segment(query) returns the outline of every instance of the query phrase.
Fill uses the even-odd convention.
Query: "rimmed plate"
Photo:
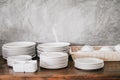
[[[38,48],[50,48],[48,47],[54,48],[65,47],[70,45],[70,43],[66,42],[56,42],[52,43],[46,43],[40,44],[39,43]]]
[[[21,48],[34,46],[36,43],[34,42],[27,42],[23,41],[25,42],[21,41],[22,42],[13,42],[4,44],[3,47],[9,48],[7,47],[14,48]]]

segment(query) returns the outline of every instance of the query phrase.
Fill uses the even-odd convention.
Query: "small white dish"
[[[29,60],[31,61],[26,61],[25,65],[24,66],[24,72],[36,72],[37,70],[37,61],[35,60]]]
[[[13,69],[13,71],[16,72],[24,72],[24,67],[25,61],[21,61],[17,62],[16,61],[13,65],[12,63]]]
[[[14,62],[13,67],[13,71],[16,72],[36,72],[37,70],[37,61],[35,59],[34,61],[32,60],[28,61],[18,61]]]
[[[120,44],[119,44],[115,46],[114,47],[115,51],[118,51],[119,53],[120,49]]]
[[[107,46],[102,46],[104,47],[100,47],[102,48],[98,51],[105,52],[113,52],[113,49],[111,47]]]
[[[7,65],[12,67],[14,63],[14,62],[21,61],[25,61],[33,59],[32,58],[32,56],[28,55],[20,55],[18,56],[12,56],[7,58]]]
[[[49,58],[53,58],[51,59],[55,58],[59,58],[68,57],[68,54],[63,52],[45,52],[42,54],[40,54],[40,57]]]
[[[94,51],[93,47],[89,45],[86,45],[82,47],[81,50],[78,51],[81,52],[79,51],[85,52],[89,52]]]
[[[76,63],[85,64],[99,64],[105,62],[101,59],[97,58],[80,58],[75,60]]]

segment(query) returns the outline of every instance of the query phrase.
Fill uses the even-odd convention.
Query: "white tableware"
[[[30,47],[35,46],[36,43],[34,42],[24,42],[26,41],[22,42],[23,41],[19,42],[13,42],[4,44],[3,47],[18,48]]]
[[[58,65],[53,65],[49,66],[51,65],[47,66],[46,67],[43,63],[43,65],[39,65],[43,68],[50,69],[59,69],[64,68],[68,66],[68,64]]]
[[[65,47],[70,45],[70,43],[64,42],[55,42],[53,43],[47,43],[39,44],[38,47],[45,48],[50,48],[48,47],[53,48],[58,48]]]
[[[120,44],[119,44],[115,46],[114,47],[115,51],[118,51],[119,53],[120,49]]]
[[[68,54],[63,52],[46,52],[42,54],[41,53],[40,57],[50,58],[54,59],[52,58],[59,58],[68,57]]]
[[[31,61],[26,61],[25,65],[24,66],[24,72],[36,72],[37,70],[37,61],[35,60],[29,60]]]
[[[93,47],[89,45],[86,45],[82,47],[80,51],[87,52],[89,52],[94,51]]]
[[[5,58],[6,60],[7,57],[21,55],[30,55],[35,54],[35,44],[37,43],[33,42],[10,42],[12,43],[7,43],[2,46],[2,52],[3,58]]]
[[[68,64],[68,54],[67,53],[59,52],[46,52],[44,53],[39,55],[40,57],[40,67],[41,67],[49,69],[58,69],[66,67]]]
[[[37,70],[37,61],[35,59],[34,61],[32,60],[28,61],[18,61],[14,62],[13,67],[13,71],[16,72],[36,72]]]
[[[99,69],[104,67],[104,61],[102,59],[94,58],[80,58],[78,59],[77,59],[73,62],[75,62],[74,66],[79,69],[88,70],[92,70]]]
[[[16,72],[24,72],[24,67],[25,61],[18,61],[20,62],[16,62],[12,65],[13,67],[13,71]]]
[[[20,61],[24,61],[31,60],[33,58],[29,55],[21,55],[17,56],[12,56],[7,58],[7,65],[12,67],[14,63],[15,62]]]
[[[98,51],[107,52],[113,52],[113,49],[110,47],[108,46],[105,46],[101,47],[102,48]]]
[[[99,69],[104,67],[104,63],[100,63],[102,64],[92,65],[85,65],[75,64],[74,66],[79,69],[88,70],[94,70]]]

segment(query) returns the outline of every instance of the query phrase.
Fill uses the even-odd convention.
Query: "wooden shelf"
[[[12,70],[12,68],[8,67],[5,60],[0,57],[0,80],[81,80],[79,79],[84,80],[120,80],[120,61],[115,61],[117,62],[113,61],[113,62],[108,61],[110,62],[105,62],[105,67],[101,69],[92,71],[87,71],[81,70],[74,68],[74,64],[72,60],[69,61],[69,63],[68,67],[67,67],[63,69],[55,70],[51,70],[40,68],[40,70],[34,73],[17,73]]]

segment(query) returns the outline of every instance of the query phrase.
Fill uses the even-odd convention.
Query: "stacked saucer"
[[[99,69],[104,67],[104,61],[100,59],[96,58],[80,58],[75,60],[75,65],[74,66],[79,69],[88,70],[94,70]]]
[[[42,67],[48,69],[58,69],[67,67],[68,63],[68,54],[63,52],[44,52],[44,53],[39,55],[40,59],[40,67]]]
[[[12,43],[7,43],[2,46],[2,52],[3,58],[6,58],[11,56],[24,55],[35,55],[35,47],[36,43],[34,42],[10,42]]]
[[[69,47],[70,43],[64,42],[57,42],[53,43],[47,43],[39,44],[37,48],[38,55],[39,54],[40,54],[44,52],[64,52],[68,53],[69,49]]]

